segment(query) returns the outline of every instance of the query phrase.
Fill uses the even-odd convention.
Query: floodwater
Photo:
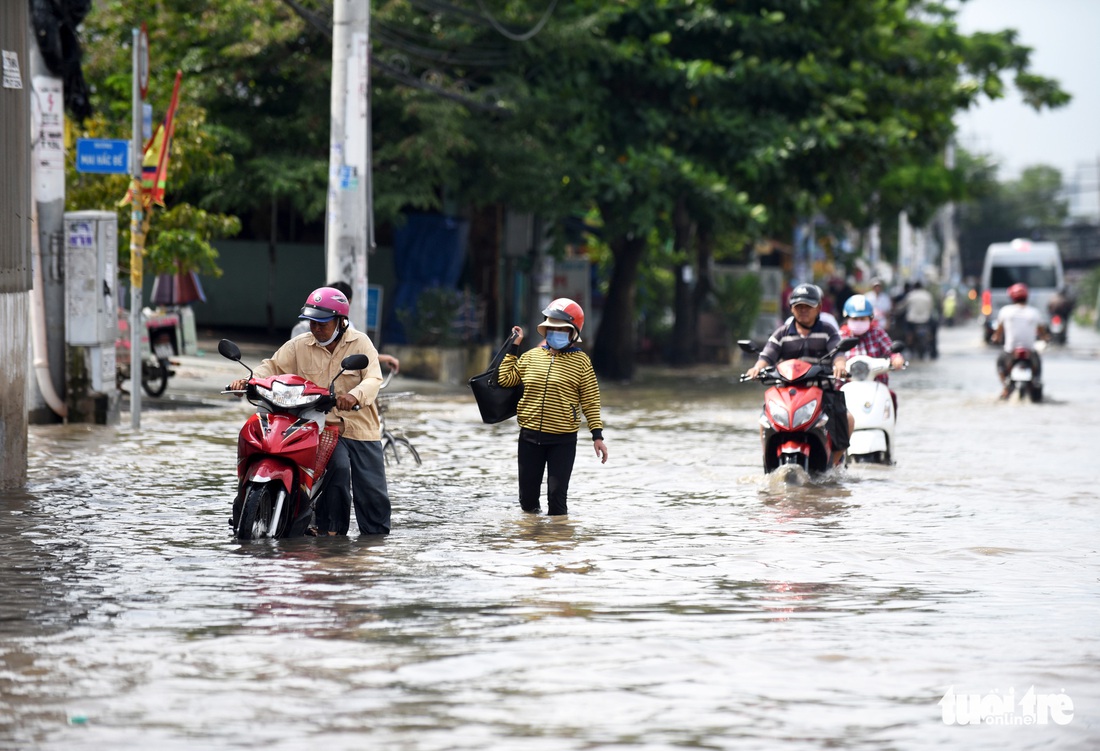
[[[944,330],[941,358],[891,376],[901,401],[896,467],[856,467],[800,487],[762,475],[756,425],[762,388],[737,384],[734,371],[649,371],[634,385],[603,384],[610,463],[579,450],[567,519],[523,515],[514,499],[515,425],[482,426],[468,392],[436,393],[396,404],[390,420],[414,440],[425,463],[390,468],[395,530],[389,537],[236,543],[228,531],[235,439],[247,405],[162,411],[145,406],[141,430],[80,426],[32,428],[30,481],[26,492],[0,496],[0,749],[507,749],[539,751],[607,749],[1080,749],[1100,747],[1100,574],[1097,436],[1100,334],[1078,328],[1045,358],[1046,404],[1000,403],[991,350],[972,327]]]

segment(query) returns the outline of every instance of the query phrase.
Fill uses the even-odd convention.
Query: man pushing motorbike
[[[286,343],[255,369],[254,376],[259,378],[283,374],[297,374],[319,384],[329,384],[340,370],[342,360],[352,354],[364,354],[370,363],[363,371],[346,371],[336,380],[337,408],[328,414],[328,422],[342,424],[341,436],[328,463],[329,480],[315,507],[315,526],[309,532],[316,535],[345,535],[349,531],[352,500],[360,534],[389,534],[391,509],[388,496],[379,417],[376,400],[382,381],[378,352],[367,334],[350,327],[348,298],[339,290],[331,287],[321,287],[310,293],[299,317],[309,321],[311,336],[296,336]],[[243,390],[248,380],[242,378],[230,385],[230,389]]]
[[[755,378],[762,369],[784,360],[799,359],[816,362],[839,345],[841,337],[837,328],[820,317],[823,294],[821,289],[813,284],[799,284],[790,294],[792,316],[773,332],[754,366],[745,373],[746,378]],[[854,428],[854,418],[847,410],[843,393],[836,388],[823,391],[823,410],[830,417],[826,427],[834,448],[834,464],[843,461],[843,452],[847,449],[851,432]],[[833,374],[837,379],[845,376],[847,355],[839,352],[833,360]]]
[[[1008,287],[1007,294],[1012,302],[1002,307],[998,314],[995,328],[991,341],[995,343],[1004,343],[1004,348],[997,359],[997,369],[1002,385],[1001,399],[1007,399],[1011,393],[1009,374],[1016,349],[1028,349],[1034,388],[1041,388],[1041,362],[1036,346],[1037,339],[1049,340],[1050,335],[1043,321],[1042,315],[1037,308],[1028,304],[1029,289],[1025,283],[1018,283]]]

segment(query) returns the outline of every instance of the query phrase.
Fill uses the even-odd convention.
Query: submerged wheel
[[[155,366],[151,364],[142,366],[142,388],[150,397],[159,397],[164,393],[167,387],[169,375],[169,368],[166,362],[158,359]]]
[[[274,516],[275,499],[269,485],[266,483],[249,486],[242,507],[236,531],[236,537],[241,540],[248,540],[274,536]]]
[[[789,453],[780,455],[778,465],[779,467],[788,466],[797,466],[809,472],[808,459],[801,454],[791,454]]]

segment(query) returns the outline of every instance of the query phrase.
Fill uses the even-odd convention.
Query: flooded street
[[[0,749],[498,749],[536,751],[607,749],[1083,749],[1100,747],[1100,556],[1097,441],[1100,334],[1078,328],[1044,359],[1045,404],[999,403],[994,356],[973,326],[942,330],[941,358],[890,376],[900,399],[896,466],[844,469],[816,484],[788,487],[762,475],[757,422],[763,388],[736,384],[737,370],[648,371],[633,385],[602,384],[609,464],[601,465],[582,438],[566,518],[525,516],[515,500],[516,425],[483,426],[468,390],[428,394],[396,404],[389,419],[414,440],[424,464],[390,467],[393,535],[238,544],[229,534],[236,437],[248,405],[144,411],[141,430],[84,426],[33,427],[27,491],[0,496]],[[998,718],[994,724],[961,726],[970,694]]]

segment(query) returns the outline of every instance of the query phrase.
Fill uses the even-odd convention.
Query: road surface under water
[[[482,426],[469,393],[435,394],[401,402],[390,415],[420,448],[424,464],[390,467],[395,529],[389,537],[235,543],[226,524],[234,483],[235,438],[248,405],[144,412],[141,429],[68,426],[32,428],[28,490],[0,497],[0,749],[576,749],[1059,749],[1100,747],[1100,559],[1097,518],[1100,335],[1079,328],[1045,358],[1046,404],[999,403],[993,351],[970,326],[942,331],[942,356],[891,376],[901,402],[896,466],[843,469],[814,484],[789,485],[762,474],[757,429],[761,387],[736,384],[736,370],[647,371],[634,385],[603,384],[610,463],[601,466],[582,439],[566,519],[524,515],[515,501],[515,425]],[[973,698],[994,724],[961,726]]]

